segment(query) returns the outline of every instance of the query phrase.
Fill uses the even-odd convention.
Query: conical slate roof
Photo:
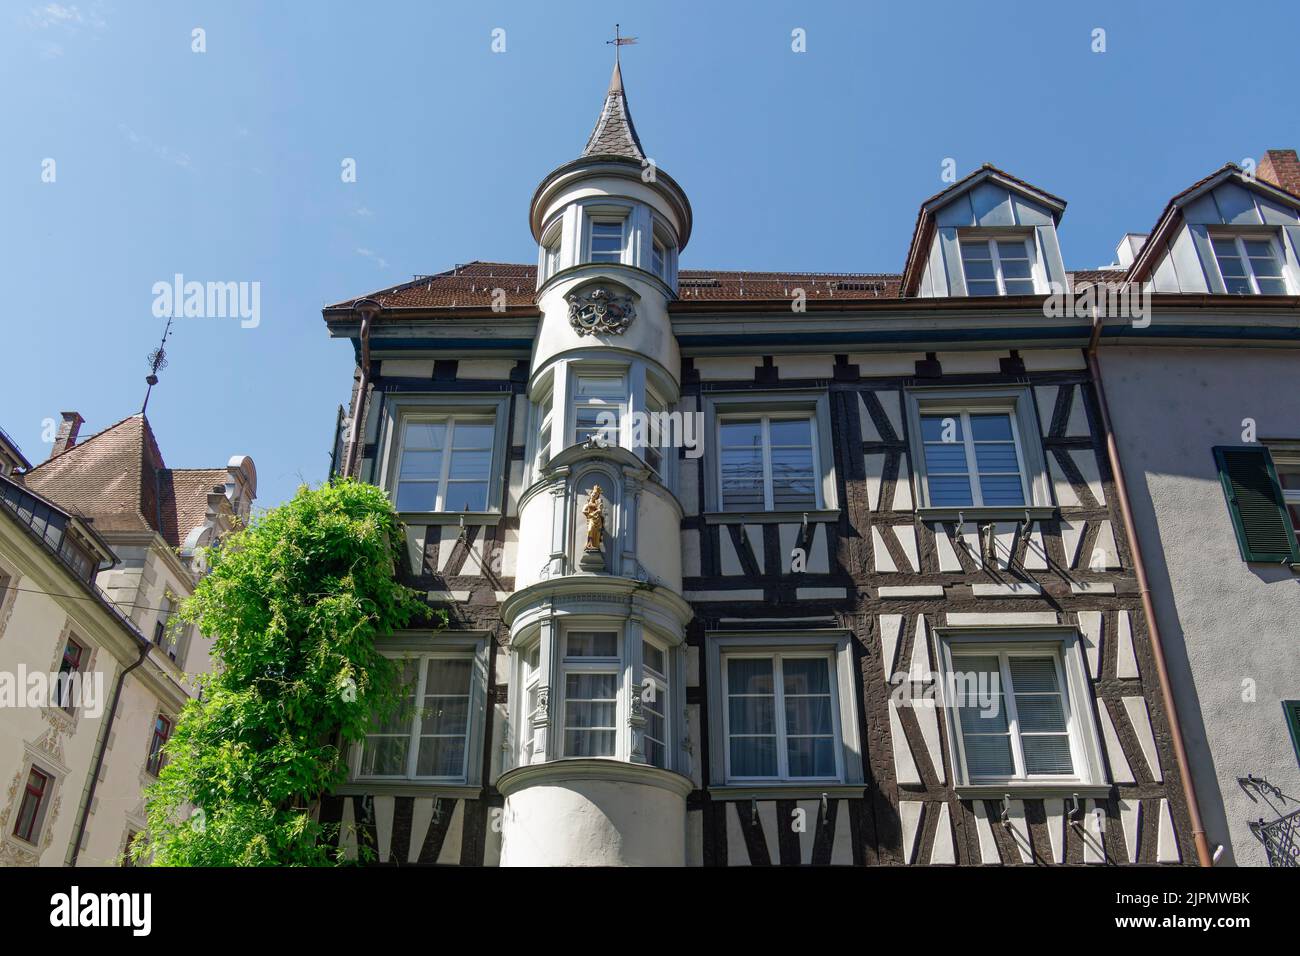
[[[623,88],[620,65],[616,60],[603,108],[582,155],[584,157],[604,155],[620,156],[642,162],[646,158],[631,118]]]

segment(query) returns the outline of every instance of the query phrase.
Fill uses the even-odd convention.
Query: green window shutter
[[[1295,750],[1298,764],[1300,761],[1300,701],[1290,700],[1282,703],[1293,746]]]
[[[1213,449],[1243,560],[1250,562],[1289,563],[1300,561],[1297,551],[1295,534],[1286,511],[1278,479],[1268,449],[1260,447],[1219,447]]]

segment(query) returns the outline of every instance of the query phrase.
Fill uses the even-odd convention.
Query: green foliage
[[[312,820],[315,801],[346,778],[343,745],[362,739],[375,716],[386,716],[399,706],[396,663],[379,654],[374,640],[430,614],[416,592],[396,582],[395,569],[404,558],[402,528],[385,494],[377,487],[346,480],[313,489],[302,487],[290,502],[266,512],[206,554],[211,569],[177,614],[213,640],[214,673],[201,678],[202,697],[186,704],[166,749],[167,759],[156,784],[149,789],[148,838],[132,850],[138,860],[149,856],[155,866],[330,865],[338,830]]]

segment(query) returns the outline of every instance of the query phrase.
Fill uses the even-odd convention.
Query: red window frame
[[[72,637],[69,637],[65,646],[59,671],[59,683],[57,689],[59,696],[58,705],[66,711],[71,712],[75,709],[75,703],[63,697],[66,686],[63,675],[79,673],[86,648]]]
[[[41,813],[43,802],[49,791],[49,784],[53,778],[33,765],[29,770],[29,774],[13,831],[14,835],[27,842],[34,843],[33,834],[36,829]]]

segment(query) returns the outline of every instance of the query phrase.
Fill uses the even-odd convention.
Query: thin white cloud
[[[354,251],[359,255],[375,262],[378,268],[383,269],[387,269],[389,264],[386,260],[371,250],[363,247],[359,247]]]
[[[358,207],[354,210],[354,214],[359,217],[366,218],[373,217],[374,213],[367,207],[363,205]]]
[[[76,5],[67,5],[55,2],[50,2],[32,9],[27,15],[24,22],[32,29],[44,29],[59,28],[74,31],[85,28],[101,31],[107,29],[107,24],[100,12],[102,4],[96,3],[84,10]]]
[[[132,145],[148,150],[161,159],[169,163],[185,168],[191,168],[191,157],[187,153],[176,151],[165,145],[156,142],[147,136],[139,134],[124,124],[119,123],[118,128]]]

